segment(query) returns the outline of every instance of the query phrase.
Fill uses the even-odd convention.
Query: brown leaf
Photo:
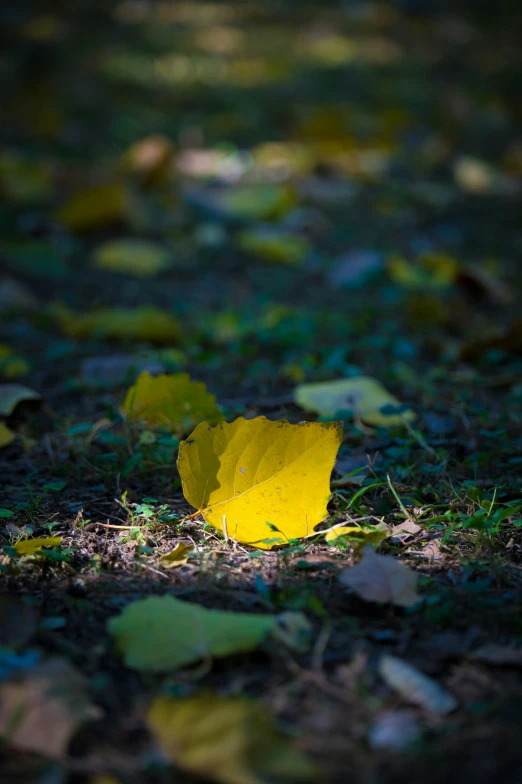
[[[419,597],[416,591],[417,579],[417,574],[394,558],[390,556],[377,555],[371,545],[366,545],[363,550],[363,558],[355,566],[346,568],[342,573],[340,579],[343,584],[349,586],[364,600],[379,603],[390,603],[400,606],[409,607],[417,603]]]

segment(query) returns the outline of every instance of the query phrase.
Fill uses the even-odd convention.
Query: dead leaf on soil
[[[168,553],[161,556],[160,561],[163,568],[175,568],[187,564],[189,555],[193,550],[193,545],[188,545],[182,542],[178,542],[175,548]]]
[[[162,597],[151,597],[133,602],[117,617],[108,621],[108,630],[115,638],[117,647],[123,655],[126,666],[142,671],[160,672],[186,666],[201,660],[254,650],[271,634],[279,631],[281,615],[260,615],[208,609],[197,604],[182,601],[172,596],[167,595]],[[301,626],[308,623],[301,613],[294,613],[302,619]],[[288,627],[286,613],[284,627]]]
[[[33,390],[20,384],[0,384],[0,415],[8,417],[13,413],[15,409],[20,403],[32,400],[41,400],[41,395]]]
[[[281,733],[261,707],[253,702],[234,697],[222,697],[209,693],[183,699],[157,697],[151,705],[147,719],[147,725],[168,758],[179,767],[195,775],[223,784],[263,784],[267,781],[283,782],[317,780],[319,771],[303,756],[290,739]]]
[[[53,658],[40,664],[26,674],[22,680],[4,682],[0,687],[0,734],[9,745],[22,750],[37,752],[48,757],[59,759],[65,756],[70,739],[84,722],[100,718],[103,712],[91,703],[88,697],[85,678],[65,659]]]
[[[355,566],[346,568],[342,573],[340,577],[341,582],[351,588],[364,600],[380,603],[391,603],[399,606],[408,607],[417,603],[419,599],[416,589],[418,577],[416,573],[391,556],[377,555],[371,545],[367,543],[363,550],[363,557]]]
[[[391,533],[392,541],[397,542],[403,542],[423,529],[412,520],[406,520],[404,522],[394,526]]]
[[[187,373],[182,373],[169,375],[165,374],[153,377],[147,371],[143,371],[133,386],[128,390],[122,408],[122,413],[131,420],[149,428],[162,428],[182,435],[203,420],[213,424],[224,417],[216,404],[214,395],[208,392],[203,382],[192,381]]]
[[[294,391],[295,403],[305,410],[315,412],[325,419],[347,419],[358,418],[370,425],[389,427],[402,425],[415,419],[415,413],[406,406],[404,406],[377,381],[369,377],[356,377],[327,382],[298,385]]]
[[[241,417],[231,423],[222,422],[212,429],[206,422],[201,423],[187,440],[181,442],[178,463],[185,498],[202,513],[206,521],[232,539],[266,549],[306,536],[327,516],[327,504],[330,497],[330,476],[342,437],[342,426],[338,423],[302,423],[294,426],[286,421],[270,421],[263,417],[247,420]]]
[[[377,527],[353,526],[341,526],[328,531],[325,536],[325,540],[330,544],[334,543],[341,537],[346,537],[354,546],[356,550],[363,549],[367,543],[376,547],[385,539],[389,537],[389,528],[384,524]]]
[[[424,708],[435,714],[444,715],[454,710],[457,706],[457,701],[453,696],[432,679],[408,663],[399,658],[389,655],[383,655],[380,660],[379,667],[379,673],[388,686],[400,694],[406,701]]]

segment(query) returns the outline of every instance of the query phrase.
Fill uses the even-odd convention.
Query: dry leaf
[[[264,784],[268,781],[276,782],[318,780],[318,772],[295,747],[292,742],[280,732],[260,706],[250,701],[234,697],[221,697],[209,693],[183,699],[157,697],[151,705],[147,719],[148,727],[169,759],[179,767],[199,777],[224,784]]]
[[[472,660],[500,666],[522,666],[522,648],[515,648],[494,643],[488,643],[481,646],[469,655]]]
[[[182,435],[203,420],[213,424],[224,417],[215,402],[215,396],[208,392],[204,383],[190,380],[189,374],[183,373],[168,375],[151,376],[147,371],[143,371],[133,386],[127,392],[122,410],[124,416],[149,428],[163,428]]]
[[[93,705],[87,695],[85,679],[67,660],[57,658],[41,663],[27,673],[22,680],[3,683],[0,687],[0,734],[9,745],[22,750],[37,752],[48,757],[59,759],[64,757],[70,740],[80,725],[87,721],[99,718],[102,714],[101,710]]]
[[[389,655],[385,655],[380,658],[379,673],[387,685],[399,693],[406,701],[424,708],[436,714],[444,715],[454,710],[458,706],[455,698],[433,680],[408,663],[396,657]]]
[[[46,537],[42,538],[30,539],[20,541],[14,545],[14,548],[19,555],[27,555],[32,554],[38,551],[43,547],[55,547],[61,545],[62,540],[61,537]]]
[[[166,250],[152,242],[134,239],[122,239],[107,242],[97,247],[93,256],[95,265],[99,268],[112,272],[126,273],[138,277],[152,277],[171,267],[169,255]]]
[[[132,209],[130,195],[122,182],[116,181],[89,186],[77,192],[57,211],[56,216],[57,221],[72,231],[82,232],[105,227],[117,223],[125,222],[129,218]]]
[[[294,426],[285,421],[269,421],[264,417],[248,420],[241,417],[230,424],[223,422],[212,428],[206,423],[201,423],[186,441],[181,442],[178,463],[185,498],[202,513],[206,521],[233,539],[265,549],[308,535],[327,515],[327,504],[330,497],[330,476],[342,437],[342,426],[338,423],[302,423]]]
[[[354,590],[363,600],[381,603],[390,603],[400,606],[408,607],[416,604],[419,599],[416,591],[417,581],[417,574],[391,556],[377,555],[368,543],[363,550],[363,557],[355,566],[346,568],[342,573],[340,577],[341,582]]]
[[[13,413],[15,409],[20,403],[32,400],[41,400],[41,395],[28,387],[18,384],[0,384],[0,415],[8,417]]]
[[[2,422],[0,422],[0,448],[7,446],[16,438],[15,433],[11,430]]]
[[[421,731],[417,717],[411,712],[406,710],[395,710],[391,711],[384,711],[378,715],[368,731],[368,742],[371,748],[389,751],[402,751],[419,739]]]
[[[65,334],[74,339],[82,339],[97,337],[109,340],[140,340],[158,344],[170,344],[178,341],[180,334],[179,322],[170,313],[153,306],[143,306],[135,309],[113,308],[104,308],[81,314],[75,314],[63,307],[55,308],[56,316]]]
[[[174,549],[168,553],[161,556],[160,561],[163,568],[175,568],[184,565],[188,562],[188,556],[193,549],[193,545],[188,545],[182,542],[179,542]]]
[[[133,602],[127,606],[120,616],[108,621],[108,630],[115,638],[117,647],[123,655],[126,666],[142,671],[160,672],[186,666],[208,657],[222,657],[232,654],[250,651],[259,646],[269,634],[281,631],[280,616],[213,610],[166,595],[162,597],[151,597]],[[287,624],[286,613],[283,621]]]
[[[313,411],[325,419],[344,419],[356,417],[371,425],[389,427],[400,425],[415,419],[415,415],[408,407],[404,406],[377,381],[368,377],[357,377],[347,379],[309,384],[301,384],[293,391],[296,404],[308,411]]]

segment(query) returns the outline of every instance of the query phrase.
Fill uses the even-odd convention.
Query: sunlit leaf
[[[415,419],[415,414],[409,408],[405,407],[378,382],[372,378],[362,376],[326,382],[300,384],[294,391],[294,397],[297,404],[306,410],[316,412],[324,419],[343,419],[356,417],[371,425],[389,427],[400,425]]]
[[[377,546],[390,535],[387,526],[376,528],[353,526],[341,526],[327,532],[324,539],[329,543],[335,543],[341,537],[345,537],[359,549],[363,548],[367,544]]]
[[[152,242],[134,239],[122,239],[107,242],[97,247],[94,253],[94,261],[97,267],[113,272],[126,273],[138,277],[152,277],[169,268],[170,264],[169,255],[164,249]]]
[[[147,371],[143,371],[133,386],[128,390],[121,412],[130,419],[150,428],[158,427],[181,433],[185,432],[204,420],[213,424],[224,417],[215,402],[215,396],[208,392],[204,383],[190,380],[189,374],[183,373],[168,375],[151,376]]]
[[[168,697],[156,697],[152,704],[147,717],[147,724],[163,751],[174,764],[194,775],[222,784],[264,784],[268,781],[276,782],[318,780],[318,771],[298,750],[292,741],[279,731],[262,707],[253,702],[234,697],[222,697],[209,693],[205,693],[184,699],[175,699]]]
[[[185,498],[202,513],[206,521],[233,539],[265,549],[308,535],[327,515],[327,504],[330,497],[329,480],[343,435],[340,423],[302,423],[294,426],[285,421],[269,421],[264,417],[248,420],[241,417],[230,424],[223,422],[212,428],[206,423],[201,423],[187,440],[181,442],[178,463]]]
[[[23,402],[34,400],[41,400],[41,395],[37,392],[27,387],[20,384],[0,384],[0,415],[5,416],[10,416],[18,405]]]
[[[356,565],[343,570],[340,579],[342,583],[350,587],[364,600],[383,604],[388,603],[406,607],[413,606],[419,599],[416,590],[418,574],[391,556],[377,555],[370,544],[366,544],[363,550],[363,557]]]
[[[178,542],[174,549],[168,553],[161,556],[160,561],[163,568],[176,568],[185,565],[188,561],[188,557],[193,549],[193,545],[188,545],[182,542]]]
[[[65,659],[54,658],[37,665],[33,669],[28,671],[21,680],[3,683],[0,687],[0,734],[9,745],[20,750],[37,752],[47,757],[58,759],[65,757],[69,742],[79,727],[84,723],[101,717],[102,711],[91,703],[88,697],[85,678]]]
[[[18,555],[30,555],[40,550],[44,547],[55,547],[60,545],[62,541],[61,537],[45,537],[43,538],[39,538],[23,540],[14,545],[14,548]]]
[[[130,195],[122,182],[114,181],[85,187],[83,190],[78,191],[65,202],[56,214],[57,221],[72,231],[84,232],[127,221],[132,211],[132,207]]]
[[[388,273],[392,281],[405,287],[421,289],[430,288],[444,288],[453,284],[457,279],[459,272],[459,265],[456,259],[446,254],[430,252],[420,255],[414,264],[399,256],[394,256],[389,260],[387,265]]]
[[[136,601],[127,606],[121,615],[108,621],[108,630],[114,637],[118,649],[123,655],[126,666],[143,671],[159,672],[186,666],[208,657],[220,657],[253,650],[278,628],[280,616],[213,610],[166,595],[162,597],[150,597]]]

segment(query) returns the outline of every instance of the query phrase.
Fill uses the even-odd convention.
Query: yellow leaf
[[[363,558],[355,566],[346,568],[342,573],[340,577],[341,582],[350,587],[364,600],[383,604],[390,603],[400,606],[408,607],[416,604],[419,599],[416,591],[417,581],[417,574],[393,557],[376,554],[371,545],[367,544],[363,551]]]
[[[242,231],[237,235],[238,245],[243,250],[271,262],[292,265],[296,265],[302,262],[310,252],[311,248],[310,243],[303,237],[269,227]]]
[[[339,537],[345,537],[354,542],[357,549],[363,548],[366,544],[370,544],[376,546],[390,535],[387,527],[374,528],[353,526],[341,526],[341,527],[328,531],[325,536],[325,540],[329,543],[335,543]]]
[[[0,344],[0,376],[7,378],[13,378],[27,374],[29,370],[29,366],[25,359],[16,354],[14,351],[4,344]]]
[[[143,306],[135,309],[113,308],[104,308],[77,315],[64,308],[56,308],[56,315],[64,331],[69,337],[83,339],[93,337],[104,338],[110,340],[141,340],[159,344],[169,344],[178,340],[180,336],[180,329],[177,319],[169,313],[153,306]]]
[[[265,549],[308,535],[327,515],[327,504],[330,497],[330,477],[342,436],[342,426],[338,423],[303,423],[295,426],[285,421],[269,421],[264,417],[248,420],[241,417],[230,424],[223,422],[212,428],[206,423],[201,423],[187,440],[180,443],[178,466],[186,499],[203,514],[206,521],[233,539]]]
[[[0,422],[0,449],[8,445],[13,441],[15,437],[15,433],[8,428],[3,422]]]
[[[183,699],[156,697],[148,712],[147,725],[164,752],[174,764],[195,775],[222,784],[263,784],[267,781],[288,782],[295,781],[318,780],[318,771],[298,750],[289,738],[282,734],[261,707],[253,702],[234,697],[221,697],[208,692]]]
[[[27,555],[32,554],[38,551],[43,547],[53,547],[61,545],[62,540],[61,537],[46,537],[42,538],[39,538],[20,541],[13,547],[19,555]]]
[[[255,649],[278,627],[280,616],[213,610],[167,595],[162,597],[151,597],[133,602],[117,617],[108,621],[108,631],[115,637],[117,647],[123,655],[126,666],[142,671],[160,672],[189,665],[207,657],[222,657]]]
[[[97,267],[113,272],[127,273],[139,277],[151,277],[170,267],[169,255],[164,249],[152,242],[130,239],[123,239],[107,242],[99,246],[94,253],[94,261]]]
[[[215,402],[215,396],[207,391],[205,383],[192,381],[187,373],[168,375],[151,376],[147,371],[143,371],[138,378],[135,385],[128,390],[121,412],[129,418],[147,427],[158,427],[181,433],[185,432],[203,420],[213,423],[222,419],[222,414]]]
[[[371,425],[388,427],[400,425],[415,419],[415,414],[410,409],[404,410],[399,401],[392,395],[375,379],[361,376],[353,378],[311,384],[307,383],[297,386],[294,392],[295,402],[305,410],[316,412],[325,419],[343,419],[356,417]]]
[[[193,545],[188,545],[179,541],[175,548],[167,554],[162,555],[160,559],[161,565],[165,568],[175,568],[184,565],[188,562],[188,555],[193,549]]]
[[[296,205],[296,197],[292,190],[286,185],[266,183],[260,185],[242,186],[223,192],[221,196],[221,205],[224,211],[238,218],[257,220],[276,220],[282,217]]]
[[[57,221],[71,230],[81,232],[100,228],[117,223],[125,222],[129,218],[132,209],[130,195],[122,182],[116,181],[89,186],[75,193],[57,212],[56,217]]]
[[[394,256],[389,260],[387,265],[388,273],[393,282],[408,288],[446,288],[456,282],[459,272],[459,265],[456,259],[444,253],[429,252],[420,255],[414,264],[399,256]]]
[[[33,390],[21,384],[0,384],[0,415],[5,416],[10,416],[18,405],[20,403],[32,400],[41,400],[41,395]]]

